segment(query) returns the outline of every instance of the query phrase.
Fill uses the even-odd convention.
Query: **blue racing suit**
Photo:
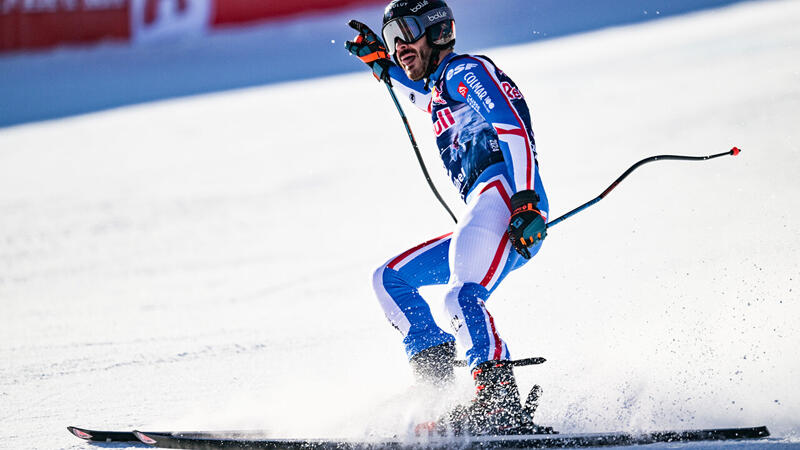
[[[512,80],[485,56],[447,54],[427,81],[411,81],[400,67],[394,65],[388,70],[393,84],[415,106],[430,113],[440,155],[447,171],[467,206],[453,232],[425,242],[392,258],[375,271],[373,285],[387,318],[402,333],[408,358],[427,348],[457,339],[472,367],[486,361],[510,358],[506,343],[500,338],[494,319],[486,309],[485,302],[506,274],[528,262],[512,248],[506,233],[510,218],[510,197],[520,190],[535,190],[540,197],[539,208],[546,216],[550,208],[539,174],[529,110],[522,94]],[[448,283],[445,305],[455,336],[441,329],[432,317],[429,305],[417,291],[420,286]],[[532,255],[537,254],[542,242],[529,249]]]

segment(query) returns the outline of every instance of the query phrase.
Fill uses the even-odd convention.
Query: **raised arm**
[[[424,81],[414,82],[407,77],[404,71],[388,58],[387,50],[380,38],[366,25],[353,19],[348,24],[357,31],[358,35],[351,41],[346,41],[345,46],[348,51],[370,67],[377,80],[386,82],[399,90],[404,97],[423,111],[427,111],[430,104],[430,92],[426,91]]]

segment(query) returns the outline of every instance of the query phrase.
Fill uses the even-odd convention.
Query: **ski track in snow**
[[[0,301],[5,316],[0,331],[0,448],[90,448],[65,432],[66,425],[113,429],[265,428],[277,436],[357,436],[367,423],[375,433],[401,429],[413,419],[395,410],[414,410],[403,397],[411,380],[397,333],[387,324],[371,291],[371,270],[394,254],[450,228],[449,219],[427,190],[390,99],[366,72],[146,104],[0,130]],[[515,357],[545,356],[547,364],[517,370],[522,391],[537,382],[545,388],[537,420],[565,432],[769,425],[778,447],[800,443],[800,282],[800,127],[800,1],[757,2],[525,45],[485,50],[521,86],[533,113],[542,174],[554,214],[561,214],[597,195],[630,164],[652,154],[712,154],[740,146],[743,154],[700,163],[660,162],[639,169],[602,202],[553,229],[535,261],[509,277],[488,304]],[[426,116],[406,109],[436,183],[449,203],[459,210],[457,197],[441,170]],[[438,315],[441,288],[426,288]],[[668,446],[708,448],[719,443]],[[469,393],[466,371],[458,382]],[[756,448],[746,442],[725,447]]]

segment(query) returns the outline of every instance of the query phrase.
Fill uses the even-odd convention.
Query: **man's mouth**
[[[400,55],[399,58],[400,61],[403,66],[408,67],[411,65],[416,58],[416,54],[413,52],[409,51]]]

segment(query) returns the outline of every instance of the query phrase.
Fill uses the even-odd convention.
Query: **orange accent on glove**
[[[358,58],[365,63],[370,63],[379,59],[382,59],[387,58],[387,54],[385,52],[381,51],[377,51],[361,57]]]

